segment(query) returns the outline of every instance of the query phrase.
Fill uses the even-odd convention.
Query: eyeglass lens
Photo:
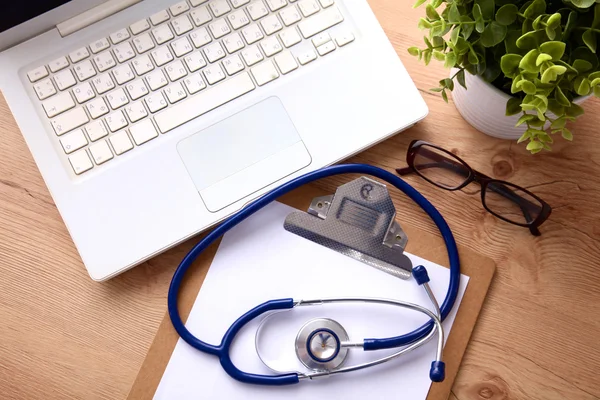
[[[541,212],[543,206],[540,201],[518,187],[505,182],[494,181],[490,181],[487,185],[484,193],[483,202],[487,209],[494,214],[514,223],[521,224],[528,224],[535,220]]]
[[[434,184],[447,189],[454,189],[462,185],[469,177],[470,173],[470,169],[459,160],[452,155],[429,145],[421,145],[416,149],[413,161],[413,166],[417,173]]]

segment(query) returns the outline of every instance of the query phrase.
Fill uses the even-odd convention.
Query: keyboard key
[[[195,7],[204,3],[208,1],[209,0],[190,0],[191,5],[194,7]]]
[[[69,154],[86,146],[88,142],[82,130],[78,129],[68,134],[61,137],[60,142],[66,154]]]
[[[209,66],[203,70],[204,75],[207,81],[210,85],[214,84],[224,79],[225,79],[226,76],[224,72],[219,64]]]
[[[207,6],[203,6],[191,12],[190,15],[192,19],[196,26],[200,26],[212,20],[212,18]]]
[[[247,72],[243,72],[216,86],[200,93],[184,102],[170,107],[166,110],[155,116],[155,121],[159,130],[163,133],[167,132],[234,99],[256,89]]]
[[[341,47],[351,42],[355,39],[354,35],[350,32],[345,31],[347,32],[343,32],[336,35],[335,40],[338,46]]]
[[[190,53],[193,49],[193,48],[187,37],[184,37],[180,39],[171,43],[171,46],[176,56],[177,57],[181,57],[186,54]]]
[[[309,50],[300,54],[299,54],[297,58],[299,63],[302,65],[304,65],[309,63],[316,59],[316,54],[313,50]]]
[[[190,94],[194,94],[205,88],[206,86],[200,74],[193,74],[184,79],[184,84]]]
[[[96,55],[93,59],[96,66],[99,72],[103,72],[115,66],[116,62],[113,57],[110,51],[107,51]]]
[[[77,86],[73,89],[73,92],[76,98],[76,99],[79,103],[83,103],[95,97],[95,93],[91,86],[89,82],[84,83]]]
[[[274,15],[270,15],[262,20],[261,24],[264,30],[267,35],[270,35],[281,30],[283,27],[277,16],[273,14]]]
[[[108,113],[109,109],[105,102],[103,98],[100,98],[93,100],[86,104],[86,107],[92,119],[96,119]]]
[[[84,150],[69,156],[69,161],[73,169],[74,173],[78,175],[83,173],[93,168],[93,165],[86,151]]]
[[[283,49],[281,45],[276,37],[271,37],[264,40],[260,43],[262,49],[267,57],[269,57],[279,52]]]
[[[77,82],[71,71],[67,69],[58,73],[54,76],[54,80],[58,89],[62,91],[75,85]]]
[[[147,142],[157,137],[158,133],[151,120],[152,119],[147,119],[139,123],[130,127],[129,131],[134,141],[138,146]]]
[[[258,48],[257,45],[252,45],[241,51],[241,54],[244,59],[244,60],[248,66],[251,66],[263,60],[264,58],[262,54]]]
[[[131,25],[130,25],[129,29],[130,29],[133,35],[138,35],[138,34],[147,30],[150,28],[150,25],[146,19],[143,19]]]
[[[69,57],[72,63],[75,63],[80,61],[86,58],[90,55],[87,49],[88,48],[83,47],[83,48],[77,50],[69,54]]]
[[[250,23],[250,20],[245,11],[243,9],[238,11],[228,14],[227,18],[234,29],[238,29]]]
[[[167,21],[170,18],[168,13],[166,10],[162,10],[152,15],[150,18],[151,23],[156,26],[163,22]]]
[[[287,4],[288,3],[284,0],[266,0],[267,3],[269,7],[273,12],[278,10],[286,6]]]
[[[203,57],[200,51],[195,51],[197,52],[192,53],[184,58],[184,60],[188,68],[191,72],[194,72],[203,67],[206,66],[206,62]]]
[[[136,54],[131,45],[129,42],[125,42],[114,47],[113,49],[115,56],[116,56],[119,63],[122,63],[131,59],[135,57],[137,55]]]
[[[149,92],[146,86],[143,81],[143,79],[139,79],[137,80],[127,84],[126,87],[129,94],[132,99],[133,100],[137,100],[139,98],[144,96],[149,93]]]
[[[334,41],[330,41],[326,43],[318,47],[317,46],[317,51],[319,54],[319,55],[323,56],[335,50],[336,48],[334,43],[332,42]]]
[[[131,122],[136,122],[146,117],[148,113],[141,100],[130,104],[125,109],[126,113],[129,118]]]
[[[223,65],[229,75],[233,75],[238,72],[244,69],[244,65],[239,56],[238,55],[234,55],[227,58],[223,61]]]
[[[92,82],[98,94],[102,94],[106,92],[115,88],[115,85],[112,79],[108,73],[95,77],[92,81]]]
[[[268,13],[267,7],[265,5],[262,0],[256,0],[249,4],[247,8],[251,18],[255,21],[267,15]]]
[[[139,36],[135,38],[134,38],[133,42],[134,46],[139,54],[141,54],[155,47],[154,43],[152,39],[148,33]]]
[[[294,5],[281,11],[279,14],[283,22],[286,26],[289,26],[301,20],[300,11],[299,13],[298,7]]]
[[[68,67],[69,63],[66,57],[61,57],[59,58],[54,60],[49,63],[49,67],[51,72],[55,73],[67,67]]]
[[[154,66],[148,55],[143,55],[133,60],[132,64],[135,70],[135,71],[138,75],[142,75],[154,69]]]
[[[171,30],[167,24],[160,26],[152,30],[152,33],[154,38],[159,45],[164,43],[174,38],[174,36]]]
[[[293,56],[289,51],[285,51],[275,57],[274,60],[282,74],[286,74],[298,68],[296,61]]]
[[[106,97],[110,105],[113,110],[117,109],[129,103],[129,100],[123,88],[119,88],[114,91],[108,94]]]
[[[315,47],[317,47],[331,40],[330,36],[327,32],[323,32],[313,37],[312,42]]]
[[[231,0],[231,2],[234,8],[238,8],[244,5],[249,3],[251,1],[249,0]]]
[[[231,11],[231,9],[228,4],[226,0],[213,0],[209,2],[209,5],[213,13],[216,17],[219,17]]]
[[[226,35],[232,31],[224,18],[216,21],[208,25],[214,37],[217,39],[221,37]]]
[[[322,8],[326,8],[334,4],[334,0],[319,0],[319,4],[320,3]]]
[[[300,42],[301,42],[301,37],[300,35],[295,28],[289,28],[279,33],[279,36],[285,47],[288,48]]]
[[[224,50],[219,42],[216,42],[210,45],[209,45],[204,48],[204,52],[209,62],[212,63],[220,59],[225,57],[226,54]]]
[[[123,130],[112,135],[109,139],[116,154],[120,155],[132,149],[133,145],[127,134],[127,132]]]
[[[53,127],[56,134],[60,136],[89,122],[89,119],[86,113],[82,107],[79,107],[72,110],[63,113],[51,120],[51,124]]]
[[[89,137],[91,141],[95,141],[103,137],[108,136],[109,132],[102,120],[97,120],[99,121],[94,121],[89,124],[85,126],[85,130]]]
[[[203,27],[194,31],[190,34],[190,38],[191,38],[193,43],[196,48],[199,48],[211,42],[212,40],[210,35],[205,27]]]
[[[263,39],[264,36],[262,32],[257,24],[252,24],[243,29],[242,30],[242,34],[244,38],[248,44],[252,44],[262,39]]]
[[[168,81],[164,74],[162,70],[158,69],[157,70],[151,73],[146,76],[146,80],[150,89],[154,91],[158,89],[167,85]]]
[[[185,98],[187,95],[184,89],[180,83],[176,82],[167,87],[164,91],[171,104],[175,103]]]
[[[43,100],[57,93],[56,89],[52,83],[51,79],[47,79],[40,81],[34,85],[34,89],[39,99]]]
[[[96,72],[90,60],[85,60],[78,64],[76,64],[74,70],[76,74],[80,81],[83,81],[91,77],[96,75]]]
[[[42,105],[48,117],[52,118],[61,113],[75,107],[75,103],[69,93],[65,92],[51,98],[42,103]]]
[[[343,17],[337,8],[338,7],[331,7],[311,18],[301,21],[298,26],[304,38],[308,38],[329,28],[343,21]]]
[[[109,160],[113,158],[113,155],[106,141],[102,141],[92,145],[89,149],[94,161],[98,166]]]
[[[298,2],[298,5],[304,17],[307,17],[316,13],[320,10],[319,6],[316,0],[302,0]]]
[[[110,44],[106,38],[102,38],[90,44],[90,50],[95,54],[106,49],[110,47]]]
[[[130,38],[130,35],[127,29],[122,29],[110,35],[110,39],[113,44],[118,44]],[[135,33],[136,34],[140,32]]]
[[[177,16],[189,10],[189,6],[186,1],[180,1],[182,2],[177,3],[169,8],[170,11],[173,16]]]
[[[134,73],[131,68],[129,64],[125,64],[123,65],[118,67],[113,70],[112,72],[117,84],[122,85],[134,79],[135,77]]]
[[[186,15],[183,16],[178,18],[172,21],[171,24],[175,33],[179,36],[192,30],[193,26],[189,19]]]
[[[278,78],[279,74],[271,61],[267,61],[252,68],[251,67],[251,72],[258,85],[261,86],[269,82]]]
[[[157,93],[147,96],[144,100],[150,111],[150,112],[154,113],[166,107],[167,107],[168,104],[163,95],[161,92],[157,92]]]
[[[127,121],[122,111],[118,110],[106,116],[105,120],[107,124],[110,131],[115,132],[124,127],[127,126]]]
[[[172,54],[167,46],[163,46],[151,52],[152,57],[157,66],[161,66],[173,60],[174,58]]]
[[[244,47],[244,42],[243,40],[237,32],[234,32],[234,33],[228,36],[223,39],[223,43],[230,54],[235,52],[240,49]]]
[[[48,71],[45,66],[41,66],[39,67],[34,69],[28,72],[28,77],[31,82],[36,82],[41,79],[44,78],[49,75]]]
[[[187,73],[186,69],[181,60],[176,60],[166,66],[165,70],[171,81],[175,81],[187,75]]]

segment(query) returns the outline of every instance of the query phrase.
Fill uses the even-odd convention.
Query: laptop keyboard
[[[344,21],[343,17],[333,0],[190,0],[181,2],[44,65],[29,71],[27,75],[74,173],[78,175],[104,164],[199,116],[296,70],[352,42],[355,38],[351,30],[337,29],[331,34],[326,30]],[[310,41],[310,46],[298,45]]]

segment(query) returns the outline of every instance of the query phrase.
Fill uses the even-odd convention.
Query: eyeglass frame
[[[397,173],[402,176],[411,173],[415,173],[422,178],[433,185],[440,188],[451,191],[456,191],[461,189],[473,182],[480,184],[481,188],[481,201],[483,206],[489,213],[502,220],[515,225],[529,228],[532,235],[540,236],[539,226],[548,219],[552,210],[551,206],[539,197],[528,190],[522,187],[506,181],[491,178],[477,171],[471,167],[460,157],[441,147],[422,140],[413,140],[409,145],[406,159],[408,166],[403,168],[396,169]],[[496,183],[517,188],[538,201],[539,201],[542,207],[537,217],[530,222],[522,223],[512,221],[507,218],[500,215],[490,209],[485,202],[485,194],[490,183]],[[421,173],[418,169],[414,167],[414,162],[418,149],[425,145],[447,154],[452,159],[461,163],[469,173],[464,182],[456,187],[452,188],[443,186],[431,180]],[[519,196],[522,201],[529,201]],[[499,193],[501,196],[506,194]],[[516,200],[515,203],[519,204]]]

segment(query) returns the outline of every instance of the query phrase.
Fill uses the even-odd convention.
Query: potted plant
[[[454,91],[453,96],[457,108],[466,120],[478,129],[493,136],[518,139],[518,143],[527,142],[527,149],[533,153],[551,149],[554,134],[560,133],[565,140],[572,140],[572,133],[566,126],[567,121],[573,121],[584,112],[579,104],[591,95],[600,96],[600,0],[535,0],[510,2],[505,0],[430,0],[426,7],[426,17],[420,19],[418,26],[429,33],[424,38],[425,48],[411,47],[408,52],[428,64],[433,59],[442,61],[446,67],[452,68],[451,77],[440,80],[440,86],[431,90],[441,93],[444,100],[448,103],[448,91]],[[418,0],[414,7],[420,6],[428,0]]]

